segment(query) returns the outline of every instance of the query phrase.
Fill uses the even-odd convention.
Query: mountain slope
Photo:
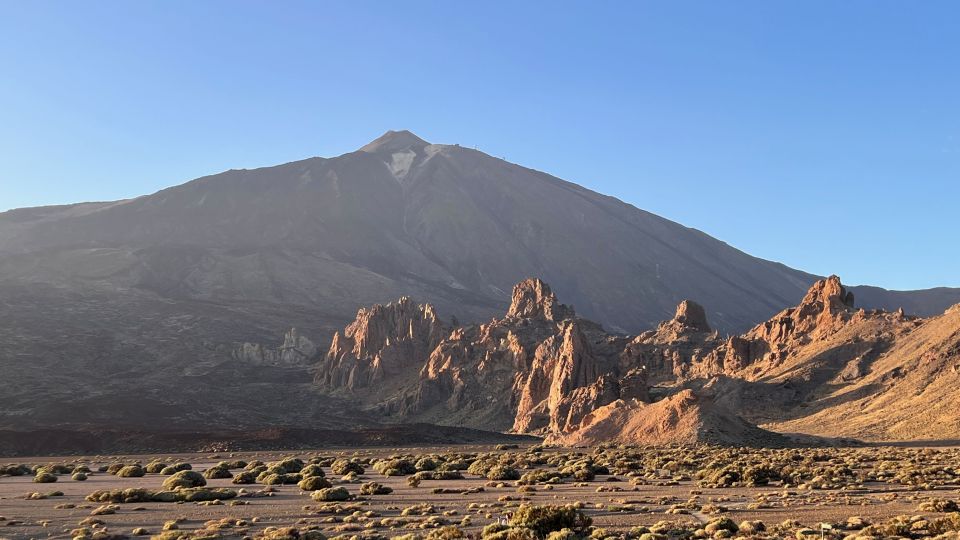
[[[710,308],[709,318],[720,331],[742,330],[796,301],[816,277],[750,256],[708,236],[568,182],[454,145],[430,145],[408,132],[390,132],[358,151],[331,159],[314,158],[263,169],[228,171],[133,200],[11,212],[0,215],[0,251],[10,263],[0,275],[7,279],[35,279],[34,271],[72,273],[73,260],[110,276],[94,276],[114,284],[152,291],[164,297],[327,305],[344,320],[360,305],[411,294],[436,303],[442,312],[465,317],[490,316],[506,303],[511,285],[529,275],[539,275],[587,316],[617,330],[634,331],[651,327],[668,316],[681,298],[691,298]],[[960,292],[945,290],[914,304],[915,293],[894,298],[912,307],[942,311]],[[885,305],[892,301],[881,290],[869,293]],[[92,261],[89,249],[101,250]]]
[[[110,421],[217,422],[249,407],[229,391],[249,388],[268,395],[293,383],[304,386],[276,411],[320,410],[309,384],[310,358],[298,366],[262,366],[263,356],[237,352],[245,343],[272,344],[292,326],[320,347],[362,307],[408,295],[434,304],[440,317],[479,322],[505,310],[513,284],[531,275],[541,276],[583,315],[615,331],[647,330],[669,316],[680,300],[689,297],[710,308],[709,321],[722,332],[741,330],[796,302],[817,277],[748,255],[706,235],[579,186],[457,145],[432,145],[407,132],[389,132],[358,151],[327,159],[314,158],[262,169],[227,171],[131,200],[15,210],[0,215],[0,371],[13,375],[0,380],[0,424]],[[893,300],[934,312],[960,300],[960,291],[945,290],[927,294],[904,293]],[[123,398],[144,406],[126,415],[112,400]],[[199,405],[210,391],[222,406],[207,408]],[[205,388],[205,381],[230,381],[230,389]],[[306,413],[289,422],[309,422],[313,417]]]

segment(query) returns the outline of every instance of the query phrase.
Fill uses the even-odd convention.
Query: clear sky
[[[907,289],[960,284],[960,6],[957,2],[811,1],[596,2],[180,1],[0,1],[0,209],[137,196],[225,169],[261,166],[352,151],[389,129],[409,129],[431,142],[464,144],[567,179],[708,233],[750,253],[819,274],[837,273],[848,283]]]

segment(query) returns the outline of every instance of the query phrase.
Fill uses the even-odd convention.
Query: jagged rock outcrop
[[[541,318],[556,322],[575,317],[574,310],[570,307],[559,303],[555,295],[547,284],[537,278],[529,278],[519,283],[514,287],[511,297],[511,302],[506,318]]]
[[[424,361],[445,335],[446,329],[437,316],[433,307],[428,304],[417,304],[406,296],[396,302],[360,309],[354,321],[341,332],[335,333],[329,351],[317,371],[316,380],[322,387],[332,391],[345,390],[353,392],[370,389],[380,392],[384,383],[390,381],[391,386],[399,380],[408,379],[410,374],[417,372]]]
[[[696,332],[711,332],[704,308],[700,305],[690,300],[683,300],[678,306],[672,322],[678,334],[688,330]]]
[[[503,318],[446,331],[428,306],[416,306],[410,299],[361,311],[356,321],[335,337],[317,378],[323,385],[350,390],[365,407],[401,421],[419,421],[543,435],[553,443],[580,445],[607,442],[642,444],[710,442],[724,444],[782,445],[786,440],[772,431],[882,438],[897,434],[932,434],[930,426],[945,425],[960,435],[960,422],[943,419],[960,405],[960,310],[954,307],[939,318],[923,320],[897,312],[857,310],[852,296],[835,276],[815,283],[797,306],[785,310],[742,335],[721,338],[712,329],[701,306],[687,299],[679,304],[673,318],[636,337],[611,334],[559,303],[547,284],[532,278],[515,285],[510,308]],[[910,425],[910,419],[897,412],[901,407],[929,420],[921,426]],[[853,417],[860,411],[871,411],[869,428],[858,429]]]
[[[314,360],[319,348],[311,340],[304,336],[295,328],[291,328],[284,336],[282,344],[276,348],[271,348],[258,343],[243,343],[232,353],[235,360],[256,365],[288,366],[296,366],[301,367],[310,365]]]
[[[858,312],[854,307],[854,295],[843,286],[837,275],[815,282],[797,307],[787,308],[770,319],[756,326],[744,335],[731,337],[708,356],[693,362],[689,376],[710,376],[718,374],[736,374],[748,369],[754,377],[783,363],[793,350],[810,342],[824,339],[834,334],[856,316],[863,318],[871,315],[863,311]]]
[[[519,432],[565,432],[578,425],[582,417],[598,406],[608,403],[620,397],[621,389],[610,347],[597,348],[591,347],[582,325],[575,321],[569,321],[560,327],[560,333],[539,349],[529,373],[521,375],[519,382],[518,405],[512,430]],[[645,387],[640,394],[645,397]]]
[[[538,279],[527,279],[514,286],[511,305],[504,318],[443,332],[442,340],[434,323],[410,324],[409,319],[396,313],[410,310],[391,306],[362,310],[356,321],[336,336],[316,379],[326,388],[343,387],[355,392],[370,383],[376,364],[397,366],[389,382],[377,384],[378,391],[365,398],[366,406],[395,418],[530,433],[562,432],[578,425],[583,416],[600,406],[621,398],[648,399],[645,369],[625,365],[621,371],[622,353],[629,339],[606,333],[599,325],[576,317],[573,308],[560,304],[548,285]],[[398,392],[384,392],[384,388],[399,384]],[[398,355],[405,355],[401,367]]]
[[[654,330],[643,333],[633,339],[624,351],[621,361],[622,366],[643,366],[651,383],[673,381],[686,376],[692,366],[722,343],[706,320],[705,310],[698,304],[690,300],[684,300],[678,305],[674,318],[663,322]]]

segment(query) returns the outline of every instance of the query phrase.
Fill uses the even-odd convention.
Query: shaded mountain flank
[[[335,332],[349,323],[359,308],[409,296],[436,307],[430,314],[408,301],[415,338],[392,343],[377,362],[366,360],[366,351],[383,348],[379,343],[347,340],[349,332],[341,332],[342,347],[358,350],[356,377],[327,381],[359,393],[379,376],[396,386],[410,378],[409,367],[465,323],[463,345],[495,338],[478,334],[478,324],[509,309],[512,285],[529,276],[539,276],[595,325],[576,318],[550,346],[578,348],[577,340],[605,335],[603,344],[594,344],[598,371],[614,364],[624,334],[651,333],[647,340],[666,339],[672,330],[656,327],[686,297],[707,308],[702,318],[722,334],[741,332],[801,299],[816,276],[747,255],[707,235],[568,182],[456,145],[435,145],[402,131],[390,132],[357,151],[332,158],[312,158],[273,167],[228,171],[130,200],[11,210],[0,217],[0,429],[84,429],[91,426],[188,430],[200,425],[222,428],[276,426],[333,430],[377,423],[382,412],[399,415],[417,403],[404,393],[375,411],[354,411],[354,402],[313,383],[316,368]],[[928,316],[960,301],[958,289],[903,292],[853,287],[858,304]],[[578,419],[580,404],[552,403],[551,390],[530,387],[531,426]],[[677,355],[698,354],[700,332],[684,330],[678,337]],[[613,384],[629,387],[635,374],[612,370],[610,385],[589,390],[609,395]],[[437,387],[425,385],[422,392],[438,392],[458,377],[437,364]],[[513,428],[505,411],[489,409],[491,426]],[[672,360],[665,358],[646,375],[655,383]],[[476,376],[512,378],[497,367]],[[548,315],[562,322],[570,318],[559,312]],[[643,343],[633,343],[639,354],[648,354]],[[557,389],[580,388],[578,379]]]

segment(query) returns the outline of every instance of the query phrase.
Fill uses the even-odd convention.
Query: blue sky
[[[816,273],[838,273],[846,282],[898,288],[960,286],[958,207],[960,193],[960,6],[955,2],[812,1],[652,2],[231,2],[209,1],[64,2],[0,0],[0,209],[137,196],[224,169],[270,165],[316,155],[330,156],[353,150],[389,129],[409,129],[431,142],[458,143],[570,180],[708,233],[750,253]]]

